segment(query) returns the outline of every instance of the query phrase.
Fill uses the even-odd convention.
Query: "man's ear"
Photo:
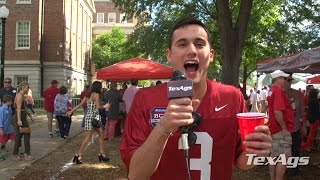
[[[171,50],[168,48],[166,51],[166,58],[168,62],[172,64],[171,54]]]
[[[210,63],[214,62],[214,50],[213,47],[210,51]]]

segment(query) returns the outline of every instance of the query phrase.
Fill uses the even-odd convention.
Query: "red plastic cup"
[[[246,113],[241,113],[237,114],[239,128],[240,130],[241,140],[244,141],[246,136],[247,135],[255,132],[254,128],[257,126],[262,125],[264,124],[265,114],[261,113],[252,112],[248,112]],[[242,146],[243,151],[245,151],[247,147],[243,145]],[[249,147],[253,149],[257,149],[259,148]]]

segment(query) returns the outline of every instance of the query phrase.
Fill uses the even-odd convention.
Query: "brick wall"
[[[113,2],[95,2],[96,13],[95,14],[93,19],[93,23],[96,23],[97,21],[97,13],[104,13],[104,22],[107,23],[108,23],[108,13],[116,13],[116,23],[120,23],[120,16],[121,12],[115,6]],[[132,19],[128,19],[127,22],[128,23],[132,23],[133,21]]]
[[[60,43],[64,46],[64,29],[65,19],[63,13],[63,1],[59,0],[46,0],[45,3],[45,12],[44,33],[44,48],[45,60],[43,61],[50,62],[62,62],[63,60],[63,48],[60,48]],[[56,53],[59,52],[59,54]]]
[[[32,4],[16,4],[16,0],[7,0],[5,5],[9,10],[9,15],[7,19],[6,28],[5,58],[6,61],[15,60],[19,59],[20,60],[39,60],[40,56],[39,51],[39,36],[40,32],[39,15],[39,1],[32,1]],[[16,22],[20,20],[24,20],[31,21],[30,38],[30,50],[16,50]]]

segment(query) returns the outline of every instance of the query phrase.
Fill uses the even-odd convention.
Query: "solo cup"
[[[241,113],[237,114],[239,128],[242,142],[245,140],[246,135],[250,134],[255,132],[254,128],[257,126],[265,124],[264,123],[265,114],[261,113],[252,112],[248,112],[246,113]],[[245,151],[247,147],[243,145],[242,146],[243,151]],[[249,147],[253,149],[257,149],[259,148]]]

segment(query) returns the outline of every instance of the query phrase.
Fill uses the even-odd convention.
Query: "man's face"
[[[291,75],[287,77],[286,80],[286,88],[290,88],[293,80],[292,75]]]
[[[11,80],[5,79],[4,84],[4,88],[8,89],[12,87],[12,81]]]
[[[278,77],[277,79],[278,83],[281,88],[285,88],[287,83],[286,78],[284,77]]]
[[[207,76],[208,67],[211,62],[213,62],[214,54],[214,50],[210,49],[210,45],[208,41],[208,37],[206,32],[201,26],[197,25],[186,25],[174,31],[172,41],[172,45],[171,49],[168,49],[166,54],[168,62],[170,62],[173,66],[174,70],[179,70],[185,72],[187,79],[193,79],[194,83],[198,83],[202,80],[206,80]]]
[[[58,87],[58,83],[55,83],[51,85],[54,87]]]

